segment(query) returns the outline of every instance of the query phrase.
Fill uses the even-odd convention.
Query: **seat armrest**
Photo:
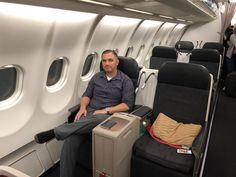
[[[192,149],[191,147],[193,153],[195,157],[195,158],[199,158],[200,156],[200,154],[203,148],[204,148],[207,132],[207,127],[205,123],[202,127],[202,128],[199,134],[195,139],[192,145]]]
[[[197,137],[195,139],[192,145],[192,148],[191,149],[193,154],[195,158],[195,160],[193,172],[193,176],[198,176],[198,174],[201,164],[201,159],[203,155],[204,148],[206,143],[207,133],[207,123],[205,123],[202,127],[201,131]]]
[[[79,104],[77,105],[76,105],[72,107],[68,110],[70,113],[70,114],[67,119],[68,123],[70,123],[74,122],[74,119],[76,115],[79,110],[80,106],[80,104]]]
[[[141,117],[141,119],[150,117],[152,113],[152,109],[146,106],[141,106],[139,105],[137,106],[138,105],[134,106],[138,109],[134,109],[131,113],[131,114]]]

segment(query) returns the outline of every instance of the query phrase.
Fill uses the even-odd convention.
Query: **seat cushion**
[[[135,155],[140,157],[146,159],[163,166],[176,170],[187,173],[190,173],[192,170],[194,162],[194,156],[190,154],[179,154],[177,153],[177,149],[164,144],[162,144],[157,141],[153,140],[153,138],[148,134],[146,133],[136,141],[134,145],[134,151]]]

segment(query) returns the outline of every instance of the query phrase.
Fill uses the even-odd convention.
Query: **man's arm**
[[[77,113],[75,117],[75,121],[78,121],[81,117],[82,115],[87,116],[87,109],[86,109],[90,101],[90,98],[86,96],[83,96],[80,102],[80,109],[78,113]]]
[[[105,109],[97,110],[93,113],[93,115],[102,114],[112,114],[116,112],[124,112],[129,110],[129,108],[126,103],[121,103],[115,106],[107,108],[109,109],[108,113],[106,107]]]

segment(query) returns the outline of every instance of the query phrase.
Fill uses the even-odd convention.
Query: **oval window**
[[[11,65],[7,65],[9,66],[5,66],[1,68],[0,69],[0,101],[6,100],[7,99],[12,96],[15,91],[16,87],[17,77],[17,71],[15,67]]]

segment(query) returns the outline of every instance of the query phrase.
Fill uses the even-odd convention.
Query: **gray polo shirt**
[[[115,106],[121,103],[125,103],[131,109],[133,108],[134,100],[134,87],[132,82],[130,78],[122,72],[118,70],[117,75],[113,78],[110,80],[108,80],[104,71],[95,74],[89,82],[86,90],[82,96],[86,96],[90,98],[90,102],[87,108],[88,113],[90,114],[96,110],[105,108]]]

